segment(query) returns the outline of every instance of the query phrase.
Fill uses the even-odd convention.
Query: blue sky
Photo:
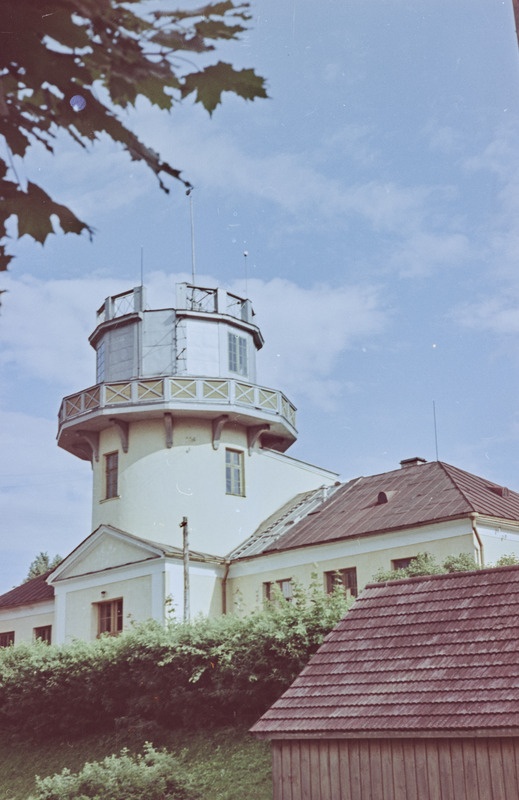
[[[247,103],[228,95],[211,118],[189,102],[169,115],[142,102],[127,116],[130,126],[194,183],[197,279],[245,291],[245,249],[248,287],[266,343],[258,361],[258,381],[284,390],[298,408],[299,439],[289,453],[338,472],[343,480],[397,468],[400,460],[414,455],[436,458],[433,409],[435,403],[440,459],[518,490],[519,404],[519,55],[510,0],[305,0],[256,0],[250,29],[241,40],[218,50],[221,57],[266,76],[270,99]],[[90,533],[90,468],[55,445],[56,417],[62,396],[95,383],[94,354],[87,342],[103,297],[140,283],[141,247],[151,303],[164,306],[175,282],[191,277],[189,203],[180,184],[164,196],[152,175],[106,140],[85,153],[63,138],[53,158],[34,146],[22,170],[97,229],[94,242],[71,236],[52,236],[43,248],[24,238],[11,248],[17,257],[0,283],[7,289],[0,316],[0,495],[1,501],[0,592],[22,580],[33,557],[41,550],[64,555]]]

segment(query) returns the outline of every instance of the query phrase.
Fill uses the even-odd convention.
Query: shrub
[[[394,570],[385,570],[381,569],[374,575],[372,580],[376,582],[384,582],[390,580],[396,580],[419,576],[466,571],[479,570],[479,566],[471,555],[464,553],[449,556],[439,565],[434,556],[427,552],[417,554],[407,567]]]
[[[152,622],[133,628],[118,637],[106,637],[90,643],[80,642],[61,647],[41,644],[20,645],[0,651],[0,725],[29,737],[70,736],[113,728],[115,720],[140,718],[167,727],[187,727],[193,729],[235,721],[247,723],[263,712],[290,684],[328,633],[344,615],[350,602],[340,587],[328,596],[316,582],[308,591],[296,585],[291,603],[281,598],[244,618],[229,615],[213,619],[199,618],[188,624],[172,622],[165,627]]]
[[[36,778],[36,792],[29,800],[190,800],[196,796],[188,789],[186,778],[180,771],[179,765],[173,756],[165,751],[157,751],[147,742],[142,755],[133,756],[126,750],[122,750],[120,754],[107,757],[100,761],[86,763],[80,772],[74,773],[67,769],[56,775],[44,778]]]

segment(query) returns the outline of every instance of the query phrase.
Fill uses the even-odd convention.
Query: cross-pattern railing
[[[60,424],[74,419],[79,416],[101,408],[111,407],[115,408],[125,405],[162,403],[169,402],[183,404],[233,405],[254,408],[284,419],[295,429],[296,417],[296,409],[282,392],[232,379],[216,379],[197,377],[158,377],[147,379],[137,379],[99,384],[64,398],[59,413]]]

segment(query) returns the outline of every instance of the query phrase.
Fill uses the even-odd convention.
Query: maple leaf
[[[190,186],[179,169],[165,161],[135,135],[117,115],[118,110],[134,105],[139,96],[145,97],[155,106],[168,111],[193,92],[210,115],[221,101],[222,92],[232,92],[247,100],[266,97],[264,82],[252,69],[234,70],[230,64],[219,63],[185,74],[186,60],[177,56],[183,51],[195,54],[211,54],[218,40],[228,41],[239,37],[250,18],[248,2],[236,4],[231,0],[205,4],[197,9],[147,12],[139,0],[45,0],[45,15],[41,14],[41,0],[16,0],[5,8],[0,56],[0,134],[7,146],[7,156],[0,160],[0,270],[6,269],[13,256],[5,251],[10,241],[5,224],[10,217],[17,216],[19,237],[26,235],[43,244],[49,235],[56,232],[55,220],[63,232],[92,235],[93,230],[69,209],[49,196],[42,187],[28,180],[25,189],[19,184],[13,165],[13,154],[23,160],[31,144],[38,142],[53,154],[59,130],[65,130],[80,147],[89,149],[103,133],[122,146],[132,159],[145,163],[156,174],[161,190],[170,191],[163,178],[167,177]],[[85,102],[86,113],[76,111],[68,101],[79,94]],[[97,82],[107,90],[108,98],[103,103],[92,89]]]
[[[196,102],[200,102],[211,115],[220,102],[223,92],[231,92],[247,100],[252,100],[258,97],[266,98],[268,96],[265,87],[264,80],[255,74],[252,69],[235,70],[229,63],[220,62],[210,66],[199,72],[190,74],[186,77],[182,91],[184,97],[196,91]]]

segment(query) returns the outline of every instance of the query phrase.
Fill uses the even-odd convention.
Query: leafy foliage
[[[189,624],[172,622],[166,629],[155,623],[138,626],[119,637],[104,637],[92,643],[78,642],[63,647],[49,646],[39,642],[29,645],[22,644],[0,650],[0,726],[27,736],[76,735],[113,728],[117,720],[146,719],[165,727],[195,727],[251,721],[269,707],[293,680],[328,633],[343,616],[350,604],[341,587],[328,596],[315,584],[308,592],[296,586],[291,604],[281,598],[246,617],[225,616],[213,619],[200,618]]]
[[[496,563],[496,567],[505,566],[513,566],[519,564],[519,560],[515,554],[508,554],[500,557]]]
[[[373,577],[373,581],[381,582],[391,580],[396,580],[423,575],[437,574],[443,571],[432,554],[426,552],[424,553],[419,553],[411,562],[408,567],[388,570],[379,569]]]
[[[31,563],[29,567],[28,573],[24,581],[25,582],[44,574],[50,570],[55,568],[61,561],[61,556],[57,555],[51,558],[48,553],[41,551]]]
[[[143,753],[133,757],[127,750],[122,750],[120,754],[108,756],[101,761],[86,763],[81,771],[75,774],[66,768],[59,774],[45,778],[36,778],[37,791],[29,800],[108,800],[191,800],[195,795],[188,790],[185,777],[179,777],[179,765],[172,755],[164,751],[158,751],[147,742]]]
[[[408,567],[394,570],[380,570],[374,575],[372,580],[378,582],[403,579],[412,577],[477,570],[481,567],[469,553],[462,553],[446,557],[440,565],[434,556],[427,552],[417,554]],[[488,563],[488,567],[510,566],[519,564],[519,559],[513,554],[508,554],[500,557],[494,565]]]
[[[19,179],[14,158],[24,159],[31,144],[38,142],[53,154],[58,131],[66,131],[79,146],[86,148],[103,135],[122,145],[132,160],[142,161],[155,173],[163,190],[169,191],[162,176],[180,180],[186,186],[191,186],[180,172],[137,138],[115,112],[134,105],[140,95],[156,106],[168,110],[191,95],[211,114],[221,101],[223,92],[231,92],[247,100],[266,96],[264,81],[252,69],[236,70],[227,63],[206,64],[198,69],[189,58],[211,54],[217,42],[239,38],[250,18],[247,3],[237,5],[231,0],[209,3],[193,10],[145,11],[146,5],[139,0],[47,0],[43,14],[40,0],[16,0],[4,8],[0,58],[0,133],[6,144],[7,156],[0,159],[0,270],[7,268],[12,256],[6,253],[8,219],[14,215],[18,222],[18,236],[28,235],[42,244],[54,229],[53,217],[64,232],[93,234],[92,228],[69,209],[55,201],[37,184]],[[70,100],[78,95],[85,101],[84,109]]]

